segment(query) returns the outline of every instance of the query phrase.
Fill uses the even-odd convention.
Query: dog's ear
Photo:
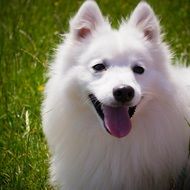
[[[94,0],[86,0],[80,8],[76,15],[74,17],[70,22],[70,28],[71,32],[78,41],[79,39],[79,41],[86,38],[87,37],[92,34],[93,31],[97,29],[97,27],[102,26],[100,25],[104,24],[104,19],[98,6]]]
[[[151,7],[145,2],[140,2],[135,9],[131,15],[129,19],[129,24],[134,26],[141,31],[142,31],[145,38],[150,41],[154,41],[156,42],[160,40],[160,29],[159,22]]]

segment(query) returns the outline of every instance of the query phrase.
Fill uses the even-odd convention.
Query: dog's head
[[[141,110],[140,106],[154,95],[156,96],[162,79],[166,76],[167,65],[165,64],[168,60],[168,51],[166,46],[161,42],[160,29],[158,21],[150,6],[144,2],[139,3],[131,15],[128,20],[122,22],[118,30],[112,29],[109,23],[102,15],[96,3],[89,0],[84,3],[74,18],[70,21],[70,34],[68,42],[72,48],[70,53],[75,59],[75,63],[69,68],[74,74],[82,91],[84,97],[88,98],[90,106],[92,106],[96,116],[104,126],[107,131],[112,135],[118,137],[123,137],[128,134],[132,126],[132,122]]]

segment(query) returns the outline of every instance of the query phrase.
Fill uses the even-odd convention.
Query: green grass
[[[47,146],[42,131],[40,113],[40,107],[42,100],[42,87],[46,80],[45,73],[47,70],[47,63],[51,56],[53,49],[60,39],[58,34],[67,31],[69,18],[72,16],[82,2],[83,1],[68,0],[0,0],[0,5],[1,9],[0,14],[0,190],[9,189],[13,190],[30,189],[51,189],[47,182],[48,176],[48,153]],[[164,27],[166,34],[166,38],[170,43],[178,58],[182,57],[183,61],[190,62],[190,9],[189,0],[181,0],[165,1],[149,0],[150,4],[154,7],[155,11],[160,17],[161,23]],[[114,26],[116,26],[120,18],[126,16],[134,8],[138,1],[136,0],[121,0],[119,1],[109,0],[99,1],[99,3],[105,15],[109,15]]]

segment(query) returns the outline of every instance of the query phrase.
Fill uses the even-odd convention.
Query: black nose
[[[119,102],[124,103],[131,101],[133,98],[135,93],[134,89],[130,86],[126,86],[122,85],[122,86],[117,87],[113,89],[113,95],[115,99]]]

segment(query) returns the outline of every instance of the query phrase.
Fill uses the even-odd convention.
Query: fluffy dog
[[[119,29],[112,29],[108,21],[103,16],[95,1],[87,0],[81,7],[70,23],[70,31],[66,36],[63,43],[59,45],[52,65],[50,69],[50,75],[46,87],[42,111],[44,132],[51,150],[51,180],[63,190],[169,190],[172,181],[176,181],[188,159],[188,145],[190,134],[188,123],[190,111],[190,69],[171,66],[171,54],[168,47],[162,39],[158,20],[150,6],[145,2],[140,2],[127,20],[122,21]]]

